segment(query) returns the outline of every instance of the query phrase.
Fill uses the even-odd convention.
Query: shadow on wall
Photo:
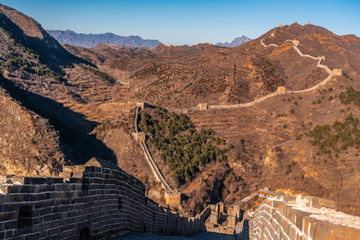
[[[4,88],[9,94],[12,97],[18,101],[26,108],[49,120],[49,121],[60,134],[60,139],[63,146],[64,152],[66,159],[71,161],[76,164],[82,164],[93,157],[99,157],[117,164],[117,159],[113,151],[106,146],[103,142],[99,140],[93,135],[88,134],[93,130],[97,123],[85,119],[84,115],[74,112],[61,104],[53,100],[19,88],[13,82],[3,77],[0,73],[0,86]]]
[[[205,240],[203,239],[210,240],[233,240],[235,236],[218,233],[212,232],[201,232],[197,234],[192,236],[187,237],[181,236],[160,236],[152,234],[140,233],[130,234],[120,238],[111,239],[114,240]]]
[[[249,223],[247,219],[245,219],[243,223],[243,228],[241,232],[237,237],[237,240],[250,240],[249,235]]]

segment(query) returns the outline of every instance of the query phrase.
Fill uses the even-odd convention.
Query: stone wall
[[[140,181],[119,169],[81,165],[65,167],[61,177],[49,177],[45,178],[33,177],[1,176],[0,213],[0,239],[96,239],[120,236],[130,232],[145,232],[163,235],[191,235],[204,229],[203,216],[199,214],[198,218],[188,219],[172,213],[168,209],[160,207],[154,202],[145,197],[145,187]]]
[[[336,211],[336,202],[316,197],[298,195],[295,201],[284,201],[269,199],[265,200],[254,212],[250,211],[246,211],[244,215],[244,219],[241,226],[237,226],[236,231],[236,236],[238,240],[243,240],[248,239],[257,240],[270,239],[274,240],[287,239],[317,240],[342,239],[360,239],[360,217],[349,215]]]

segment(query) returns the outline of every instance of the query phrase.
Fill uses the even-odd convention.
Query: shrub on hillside
[[[186,115],[182,114],[169,113],[165,108],[158,108],[154,113],[154,117],[144,112],[141,115],[141,120],[139,126],[141,130],[150,136],[150,141],[160,153],[160,157],[170,169],[172,178],[179,184],[184,184],[186,181],[191,180],[198,171],[209,162],[217,161],[219,162],[225,160],[227,157],[224,150],[216,145],[226,145],[226,140],[214,136],[214,132],[212,129],[197,131],[194,126],[194,125]]]
[[[350,147],[360,148],[360,131],[358,128],[359,120],[358,118],[354,118],[352,114],[350,113],[343,122],[336,121],[331,125],[318,125],[312,130],[306,133],[307,136],[311,138],[309,141],[313,146],[319,146],[319,153],[331,154],[333,149],[338,154],[341,150],[345,150]]]
[[[115,79],[107,74],[94,68],[83,65],[79,65],[82,69],[87,70],[93,73],[93,74],[98,76],[112,84],[115,84],[117,82],[116,79]]]

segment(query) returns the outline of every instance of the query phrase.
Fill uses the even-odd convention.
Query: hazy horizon
[[[270,3],[264,0],[251,2],[243,1],[219,1],[215,0],[201,1],[140,1],[90,0],[86,1],[82,0],[75,1],[65,0],[59,2],[40,0],[5,0],[1,3],[10,6],[34,18],[47,30],[70,30],[78,33],[91,34],[112,33],[122,36],[139,36],[145,39],[156,39],[167,45],[191,45],[206,42],[214,43],[221,42],[231,42],[234,38],[244,36],[254,39],[280,24],[286,25],[291,24],[296,20],[300,24],[306,24],[309,20],[311,24],[324,27],[339,35],[354,34],[360,37],[360,29],[357,25],[360,21],[360,2],[354,0],[350,1],[318,1],[313,3],[309,1],[297,2],[278,1]]]

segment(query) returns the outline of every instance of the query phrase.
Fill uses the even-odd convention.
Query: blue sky
[[[256,38],[279,24],[291,24],[295,20],[304,25],[308,20],[313,24],[325,27],[338,35],[351,34],[360,35],[360,0],[326,1],[320,0],[306,1],[266,1],[260,0],[256,1],[226,0],[184,0],[180,1],[164,0],[64,0],[0,0],[1,3],[12,7],[34,18],[46,29],[63,30],[71,30],[81,33],[97,33],[112,32],[121,36],[138,35],[147,39],[157,39],[166,44],[182,45],[187,44],[195,44],[201,42],[208,42],[212,43],[230,41],[239,36],[245,35],[251,38]]]

